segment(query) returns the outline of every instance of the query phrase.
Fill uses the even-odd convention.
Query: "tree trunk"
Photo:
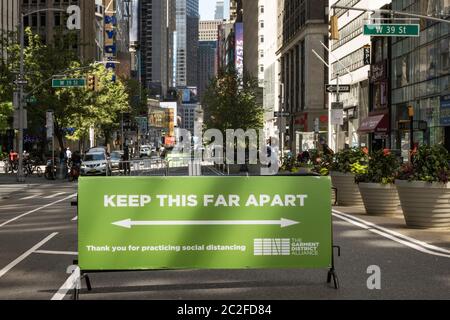
[[[109,130],[105,130],[103,131],[105,140],[105,144],[106,148],[110,143],[111,137],[111,131],[108,129]]]
[[[55,118],[54,125],[54,134],[56,137],[58,141],[59,145],[61,149],[62,150],[66,149],[64,148],[63,133],[60,128],[58,123]]]

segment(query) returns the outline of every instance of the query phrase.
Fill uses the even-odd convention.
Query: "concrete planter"
[[[248,164],[247,166],[249,175],[255,176],[259,176],[261,174],[261,170],[262,166],[261,164]]]
[[[339,206],[363,206],[363,202],[358,186],[355,182],[355,177],[353,174],[349,174],[333,171],[335,172],[330,172],[331,179],[332,181],[332,185],[337,188],[337,198]]]
[[[386,185],[375,183],[360,183],[358,185],[363,201],[367,214],[372,215],[391,215],[397,213],[399,210],[400,202],[397,190],[395,185],[391,184]]]
[[[409,227],[426,228],[450,228],[450,183],[445,184],[441,183],[430,183],[418,181],[409,182],[397,180],[395,183],[397,188],[406,223]]]
[[[230,168],[229,169],[229,173],[230,175],[233,174],[239,174],[241,170],[241,165],[239,164],[231,164],[227,166]]]
[[[312,169],[308,167],[300,167],[298,173],[303,174],[308,174],[312,172]]]

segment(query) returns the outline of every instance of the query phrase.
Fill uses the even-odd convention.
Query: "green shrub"
[[[390,150],[384,149],[386,150],[382,150],[374,152],[369,156],[368,164],[365,171],[357,172],[356,173],[355,181],[358,182],[388,184],[393,184],[398,175],[398,172],[400,167],[400,163],[396,156],[391,153]]]
[[[403,165],[398,175],[398,179],[402,180],[415,181],[436,182],[449,183],[450,171],[449,162],[450,158],[449,153],[445,147],[441,145],[436,145],[434,146],[422,146],[416,151],[412,153],[412,158],[410,163]]]
[[[349,148],[341,151],[335,154],[333,161],[330,167],[330,171],[335,171],[343,173],[354,173],[353,171],[361,169],[361,168],[357,166],[363,166],[367,165],[368,159],[368,152],[366,148]]]

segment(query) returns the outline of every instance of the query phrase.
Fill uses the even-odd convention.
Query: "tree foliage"
[[[214,128],[223,132],[228,129],[242,129],[244,130],[253,129],[257,130],[263,128],[264,107],[258,101],[258,83],[256,79],[247,74],[241,79],[235,70],[221,71],[211,82],[205,93],[203,100],[203,105],[205,112],[205,123],[206,129]]]
[[[74,42],[72,33],[57,33],[52,44],[47,45],[42,42],[39,36],[33,34],[29,28],[25,30],[27,45],[24,52],[25,72],[25,77],[28,82],[24,92],[28,95],[36,96],[37,104],[27,107],[29,128],[42,136],[42,140],[45,140],[45,112],[51,109],[54,113],[54,123],[55,135],[61,148],[64,148],[64,137],[75,140],[86,136],[90,127],[97,128],[96,132],[110,133],[118,124],[118,113],[128,111],[128,95],[124,85],[118,78],[115,82],[111,82],[112,76],[103,66],[95,66],[83,64],[79,59],[75,51],[69,48]],[[11,101],[14,88],[11,80],[19,69],[19,58],[20,48],[16,42],[7,46],[8,58],[8,64],[1,67],[0,74],[1,86],[0,101]],[[99,90],[94,92],[83,88],[52,88],[51,79],[57,75],[67,78],[86,78],[88,74],[95,74],[99,81]]]

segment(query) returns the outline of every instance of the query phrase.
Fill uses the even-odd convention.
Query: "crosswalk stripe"
[[[21,200],[25,200],[32,199],[41,195],[42,194],[37,194],[29,196],[19,199]]]
[[[61,192],[48,196],[44,197],[44,199],[50,199],[56,197],[60,195],[66,194],[66,192]]]

